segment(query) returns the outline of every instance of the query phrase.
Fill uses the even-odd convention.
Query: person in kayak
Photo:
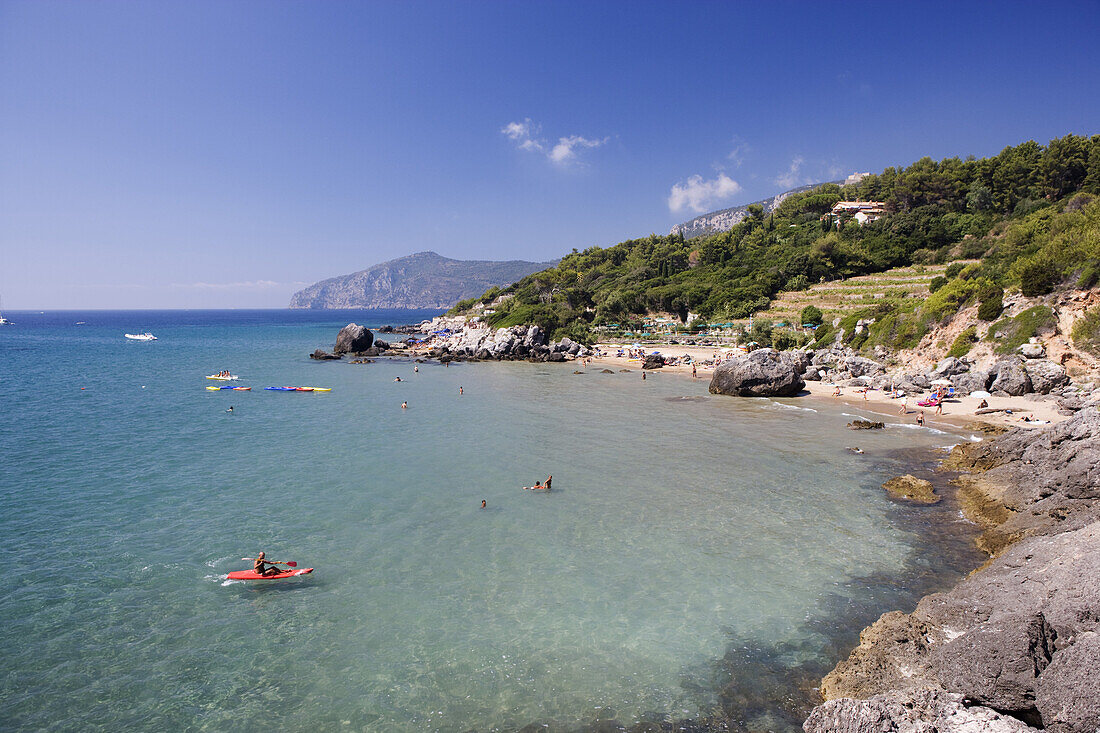
[[[276,566],[265,561],[265,554],[262,550],[254,561],[254,571],[257,575],[264,576],[268,576],[277,574],[281,572],[281,569]],[[265,565],[270,565],[270,567],[265,568]]]

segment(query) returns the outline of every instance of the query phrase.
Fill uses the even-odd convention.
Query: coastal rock
[[[877,422],[860,419],[856,419],[846,425],[851,429],[855,429],[859,430],[866,429],[884,429],[885,426],[883,422]]]
[[[847,698],[832,700],[815,708],[802,727],[807,733],[1030,733],[1035,730],[1021,721],[986,707],[968,704],[963,695],[939,690],[918,690],[911,694],[893,693],[878,695],[866,700]]]
[[[1097,672],[1100,668],[1100,635],[1095,632],[1085,632],[1080,635],[1072,646],[1057,655],[1043,671],[1039,677],[1035,695],[1037,708],[1043,712],[1043,723],[1047,730],[1060,732],[1100,730],[1100,696],[1095,693],[1097,685]]]
[[[603,369],[602,369],[600,373],[607,374],[614,374],[614,371],[610,369],[605,368]]]
[[[953,377],[968,372],[970,368],[969,364],[958,358],[954,357],[946,357],[939,362],[929,373],[929,377],[934,380]]]
[[[995,393],[1016,396],[1020,396],[1032,391],[1032,384],[1028,373],[1023,366],[1023,359],[1016,357],[1003,358],[996,363],[991,371],[994,377],[989,390]]]
[[[1037,343],[1027,343],[1020,346],[1019,351],[1026,359],[1040,359],[1046,356],[1046,350],[1044,344],[1035,342]]]
[[[852,377],[871,376],[884,373],[885,367],[877,362],[860,356],[852,356],[844,359],[841,363],[843,369],[850,373]]]
[[[646,370],[662,368],[665,364],[663,356],[659,354],[654,353],[645,355],[642,365],[642,369]]]
[[[1032,391],[1043,395],[1047,394],[1068,384],[1069,379],[1064,368],[1060,365],[1052,361],[1040,359],[1035,359],[1024,362],[1023,367],[1029,377]]]
[[[992,376],[988,369],[978,369],[954,376],[951,380],[958,391],[963,394],[968,394],[975,391],[983,391],[988,390]]]
[[[320,360],[337,360],[341,358],[340,356],[326,352],[321,349],[317,349],[309,355],[311,359]]]
[[[813,356],[813,352],[801,350],[789,350],[780,352],[779,353],[780,360],[793,367],[798,374],[804,376],[810,369]]]
[[[374,338],[373,333],[364,327],[354,323],[350,323],[339,331],[332,354],[339,355],[364,351],[372,346]]]
[[[908,474],[890,479],[881,485],[894,498],[905,500],[920,504],[936,504],[942,498],[935,494],[932,483]]]
[[[388,334],[396,332],[393,327],[389,325],[384,325],[378,329],[378,333],[384,333]]]
[[[743,357],[721,364],[714,370],[709,387],[710,393],[740,396],[793,396],[802,390],[805,384],[792,365],[783,362],[773,349],[759,349]]]

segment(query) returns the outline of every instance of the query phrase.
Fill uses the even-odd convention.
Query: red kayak
[[[253,570],[235,571],[228,574],[227,578],[233,580],[269,580],[282,579],[311,573],[314,568],[293,568],[275,574],[265,575],[260,575]]]

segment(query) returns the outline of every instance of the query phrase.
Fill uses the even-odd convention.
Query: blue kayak
[[[265,387],[265,390],[278,391],[297,391],[297,387],[289,387],[283,386],[281,387]]]

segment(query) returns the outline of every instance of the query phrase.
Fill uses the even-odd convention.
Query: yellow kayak
[[[332,388],[309,387],[300,388],[305,391],[322,392],[328,392],[332,391]]]

